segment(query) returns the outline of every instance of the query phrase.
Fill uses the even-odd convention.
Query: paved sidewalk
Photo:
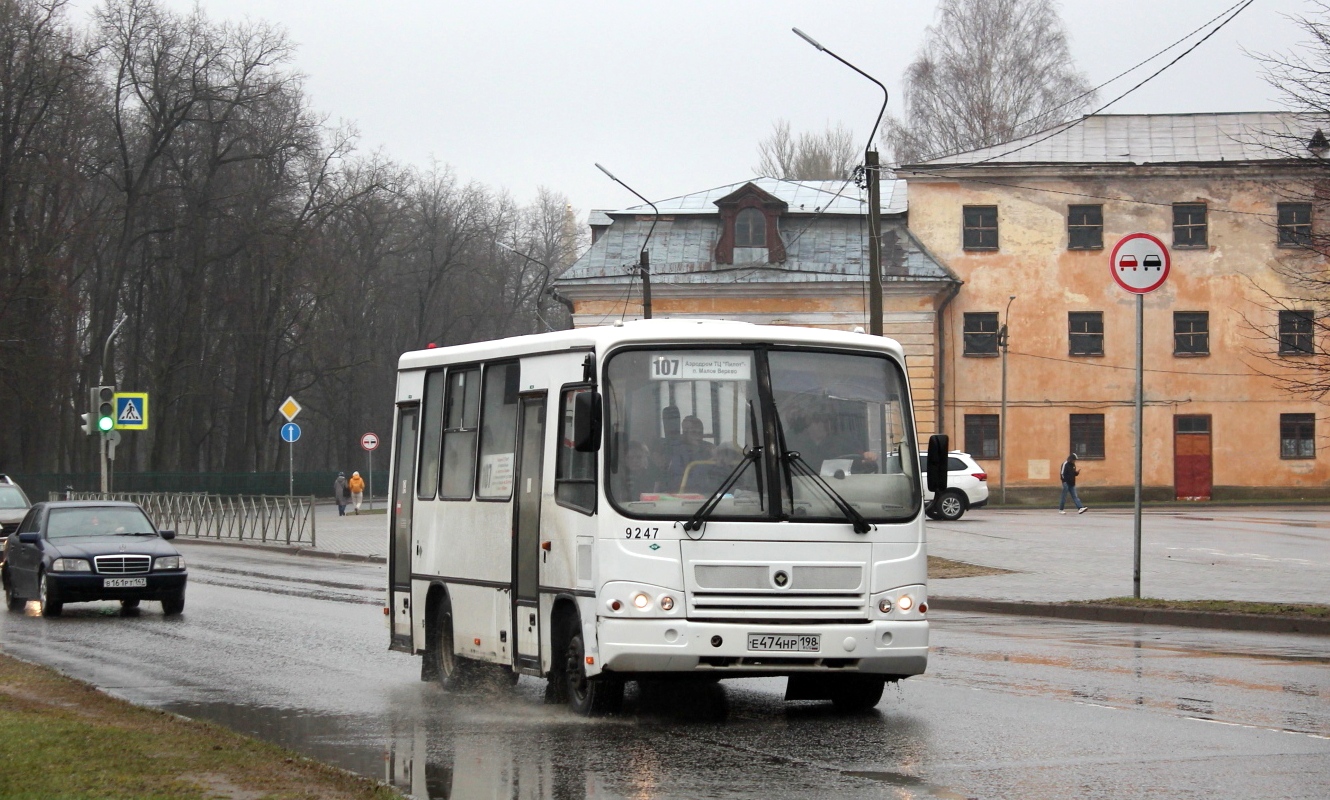
[[[1142,596],[1178,600],[1220,599],[1271,602],[1325,603],[1330,585],[1330,509],[1318,507],[1213,507],[1147,509],[1142,516]],[[929,553],[951,559],[1013,570],[1013,574],[932,581],[931,596],[1030,601],[1089,600],[1133,595],[1133,515],[1130,508],[1092,509],[1085,514],[1060,514],[1054,509],[983,509],[967,513],[959,522],[928,522]]]
[[[354,515],[348,506],[347,516],[338,517],[336,505],[331,503],[315,505],[317,545],[314,550],[322,553],[350,555],[387,561],[388,519],[385,499],[377,499],[374,504],[376,513],[368,513],[368,504],[362,506],[362,514]]]

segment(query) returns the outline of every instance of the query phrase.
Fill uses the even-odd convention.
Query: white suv
[[[924,476],[924,501],[928,518],[950,521],[960,519],[967,510],[987,505],[989,494],[986,472],[965,452],[953,451],[948,454],[948,466],[947,489],[942,494],[936,507],[936,514],[932,509],[933,493],[927,489],[926,478],[927,471],[926,456],[920,456],[921,476]]]

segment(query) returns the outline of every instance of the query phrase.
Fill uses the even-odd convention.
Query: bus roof
[[[899,343],[892,339],[872,336],[862,333],[794,326],[762,325],[727,320],[670,318],[619,322],[611,325],[512,337],[447,347],[405,352],[399,359],[398,370],[421,369],[446,364],[514,357],[530,354],[589,349],[599,352],[621,344],[642,343],[684,344],[695,343],[742,344],[767,343],[815,345],[871,349],[892,354],[903,362],[904,356]]]

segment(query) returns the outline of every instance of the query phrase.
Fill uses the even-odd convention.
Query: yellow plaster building
[[[964,283],[939,317],[942,430],[985,465],[996,501],[1004,479],[1010,501],[1044,499],[1057,490],[1059,465],[1076,451],[1088,497],[1129,497],[1134,474],[1135,296],[1116,285],[1110,269],[1160,270],[1153,262],[1109,264],[1115,243],[1131,232],[1153,233],[1170,249],[1171,269],[1164,284],[1144,298],[1144,368],[1143,480],[1148,498],[1239,498],[1247,496],[1330,496],[1325,406],[1285,393],[1270,376],[1307,368],[1320,326],[1311,303],[1278,305],[1269,299],[1291,294],[1275,270],[1282,259],[1307,257],[1300,247],[1316,224],[1311,204],[1296,201],[1295,185],[1307,177],[1306,161],[1324,154],[1325,138],[1307,121],[1289,114],[1093,115],[1011,143],[899,168],[909,184],[909,229],[923,247]],[[1003,358],[999,332],[1007,324],[1005,476],[1002,469]]]

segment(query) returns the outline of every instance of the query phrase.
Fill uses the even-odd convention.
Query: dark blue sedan
[[[177,615],[183,612],[187,575],[183,556],[167,541],[174,538],[174,531],[157,529],[139,505],[127,502],[65,501],[38,503],[31,508],[15,532],[6,539],[4,565],[0,574],[9,611],[21,609],[28,599],[39,599],[43,616],[59,616],[65,603],[118,599],[125,608],[136,608],[142,600],[160,601],[165,615]]]

